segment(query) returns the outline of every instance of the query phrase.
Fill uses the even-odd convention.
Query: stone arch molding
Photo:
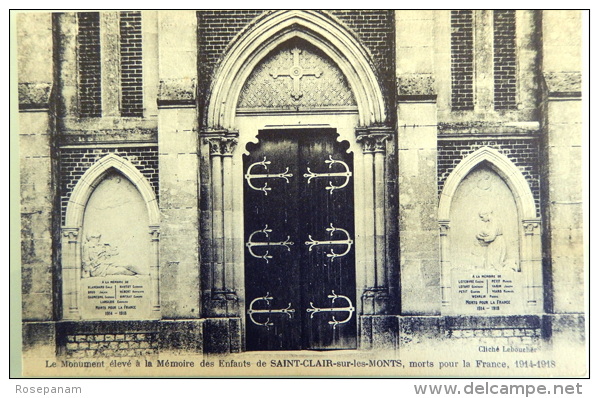
[[[149,225],[156,226],[159,224],[159,210],[155,194],[151,186],[147,180],[136,167],[127,160],[115,154],[108,154],[99,160],[87,170],[78,182],[74,189],[68,202],[65,220],[65,227],[69,228],[79,228],[82,226],[83,216],[87,202],[94,190],[104,178],[107,173],[112,169],[119,171],[122,174],[135,186],[141,195],[146,205],[149,219]]]
[[[484,161],[488,162],[489,166],[502,178],[511,190],[515,200],[520,219],[532,219],[536,218],[536,209],[533,195],[526,180],[520,171],[511,160],[494,148],[484,147],[477,150],[462,160],[449,176],[446,181],[440,198],[439,207],[439,220],[448,220],[452,201],[458,187],[462,181],[473,169]]]
[[[291,38],[298,37],[314,45],[330,57],[339,67],[345,76],[356,98],[358,109],[360,126],[370,126],[384,123],[386,119],[384,100],[366,50],[346,29],[323,14],[313,11],[276,11],[260,21],[256,25],[236,39],[218,68],[210,90],[207,117],[207,128],[217,130],[222,129],[233,130],[238,98],[243,85],[256,65],[275,47]]]
[[[159,225],[160,215],[156,197],[150,184],[137,168],[127,160],[115,154],[108,154],[92,165],[80,179],[74,189],[68,202],[64,226],[62,228],[62,258],[61,263],[62,269],[63,297],[62,304],[63,308],[62,315],[63,319],[78,320],[85,316],[80,311],[82,294],[80,290],[81,270],[81,243],[83,238],[81,233],[85,209],[90,198],[95,189],[104,179],[110,171],[116,170],[131,182],[138,191],[146,205],[148,217],[148,235],[151,242],[152,258],[150,265],[150,280],[152,292],[150,302],[149,318],[160,318],[158,257]]]

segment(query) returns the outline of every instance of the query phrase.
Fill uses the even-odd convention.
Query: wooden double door
[[[357,345],[355,255],[353,154],[347,152],[348,142],[339,143],[334,129],[307,130],[260,131],[258,144],[248,144],[249,155],[244,155],[245,290],[246,298],[246,350],[354,349]]]

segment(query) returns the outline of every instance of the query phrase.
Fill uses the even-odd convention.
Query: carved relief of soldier
[[[474,250],[473,253],[478,254],[480,261],[474,267],[479,268],[501,270],[510,269],[519,272],[520,270],[517,261],[508,258],[508,252],[503,234],[503,229],[501,223],[495,216],[493,209],[489,208],[482,208],[478,213],[480,225],[475,236],[477,245],[483,248],[482,252]]]
[[[118,263],[118,259],[115,259],[119,254],[117,246],[111,246],[110,243],[102,242],[102,235],[97,232],[92,232],[87,235],[83,247],[82,270],[82,277],[101,277],[111,275],[124,275],[133,276],[139,274],[139,270],[133,265],[123,265]]]

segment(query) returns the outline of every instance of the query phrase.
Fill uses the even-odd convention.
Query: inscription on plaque
[[[118,277],[112,276],[106,277],[93,277],[82,279],[82,309],[87,319],[111,319],[115,320],[126,319],[140,319],[150,316],[151,309],[149,304],[150,290],[150,284],[149,277],[145,276]]]
[[[453,311],[457,314],[477,314],[494,315],[517,314],[521,312],[523,308],[521,286],[521,273],[509,271],[499,273],[493,270],[486,272],[483,269],[478,272],[467,272],[454,270],[452,273],[452,283],[451,287],[452,293]]]

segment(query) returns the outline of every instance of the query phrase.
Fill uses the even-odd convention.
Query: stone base
[[[187,354],[225,354],[242,352],[245,346],[241,319],[232,317],[184,320],[130,321],[93,321],[23,322],[23,356],[77,358],[155,356],[162,353]],[[476,346],[528,346],[540,348],[545,347],[554,351],[557,347],[585,349],[585,317],[581,314],[565,314],[561,315],[495,316],[489,317],[366,315],[359,316],[359,350],[395,352],[414,349],[425,350],[429,347]]]
[[[242,335],[241,318],[209,318],[204,320],[204,352],[207,353],[223,354],[230,353],[239,353],[242,349]]]

